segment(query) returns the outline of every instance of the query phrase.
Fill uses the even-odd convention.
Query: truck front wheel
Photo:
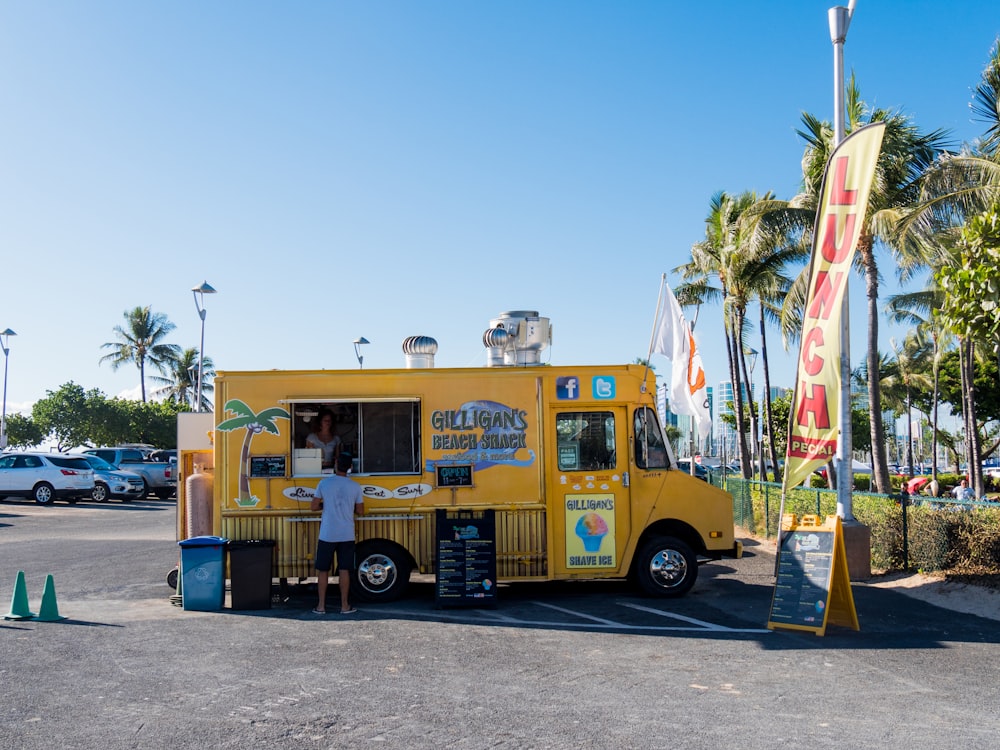
[[[411,569],[409,558],[405,551],[397,545],[382,541],[373,541],[360,544],[357,549],[354,576],[355,590],[359,598],[368,601],[394,601],[402,595],[408,585]]]
[[[679,597],[688,592],[694,585],[698,572],[697,557],[688,545],[676,538],[663,536],[652,538],[643,545],[636,559],[636,577],[640,587],[646,595],[661,597]]]

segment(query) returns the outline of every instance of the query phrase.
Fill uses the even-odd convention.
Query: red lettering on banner
[[[798,408],[796,415],[796,424],[807,429],[809,425],[808,415],[812,413],[816,429],[830,429],[830,423],[829,410],[825,386],[818,384],[809,384],[803,383],[800,393]],[[810,394],[805,393],[808,387]]]
[[[827,320],[835,307],[833,302],[843,283],[844,274],[840,272],[831,275],[826,271],[818,271],[812,298],[808,308],[807,317],[811,319]]]
[[[823,334],[823,330],[819,327],[812,327],[803,338],[801,349],[802,355],[802,363],[806,373],[810,376],[814,376],[821,372],[825,361],[823,357],[819,356],[813,356],[812,351],[814,347],[821,348],[825,343]]]
[[[838,263],[843,261],[853,249],[853,241],[855,236],[854,227],[857,217],[855,213],[848,214],[844,217],[845,223],[844,229],[840,239],[840,246],[837,245],[837,228],[838,218],[837,214],[832,213],[825,216],[826,224],[821,247],[822,258],[830,263]]]
[[[801,437],[796,437],[791,440],[788,452],[788,455],[796,458],[811,459],[821,458],[832,459],[836,454],[837,444],[836,440],[818,440]]]
[[[855,205],[857,200],[857,190],[846,190],[846,179],[849,160],[849,156],[841,156],[836,159],[833,187],[831,194],[831,205]]]

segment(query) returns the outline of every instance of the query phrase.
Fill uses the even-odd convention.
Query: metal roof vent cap
[[[405,357],[407,369],[434,368],[434,356],[438,349],[438,342],[432,337],[421,335],[407,337],[401,346]]]
[[[487,350],[487,367],[498,367],[504,365],[505,350],[512,342],[511,337],[507,330],[501,325],[493,328],[487,329],[483,335],[483,343]]]

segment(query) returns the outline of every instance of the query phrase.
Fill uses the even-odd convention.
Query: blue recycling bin
[[[224,564],[227,539],[215,536],[197,536],[178,542],[181,550],[182,601],[184,610],[201,611],[219,611],[223,609],[225,594],[225,569]]]

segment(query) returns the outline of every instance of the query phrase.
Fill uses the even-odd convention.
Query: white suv
[[[91,497],[95,484],[93,470],[84,459],[56,453],[33,452],[29,453],[8,453],[0,456],[0,497],[17,496],[32,498],[39,504],[49,505],[56,499],[63,499],[72,504],[83,498]]]

